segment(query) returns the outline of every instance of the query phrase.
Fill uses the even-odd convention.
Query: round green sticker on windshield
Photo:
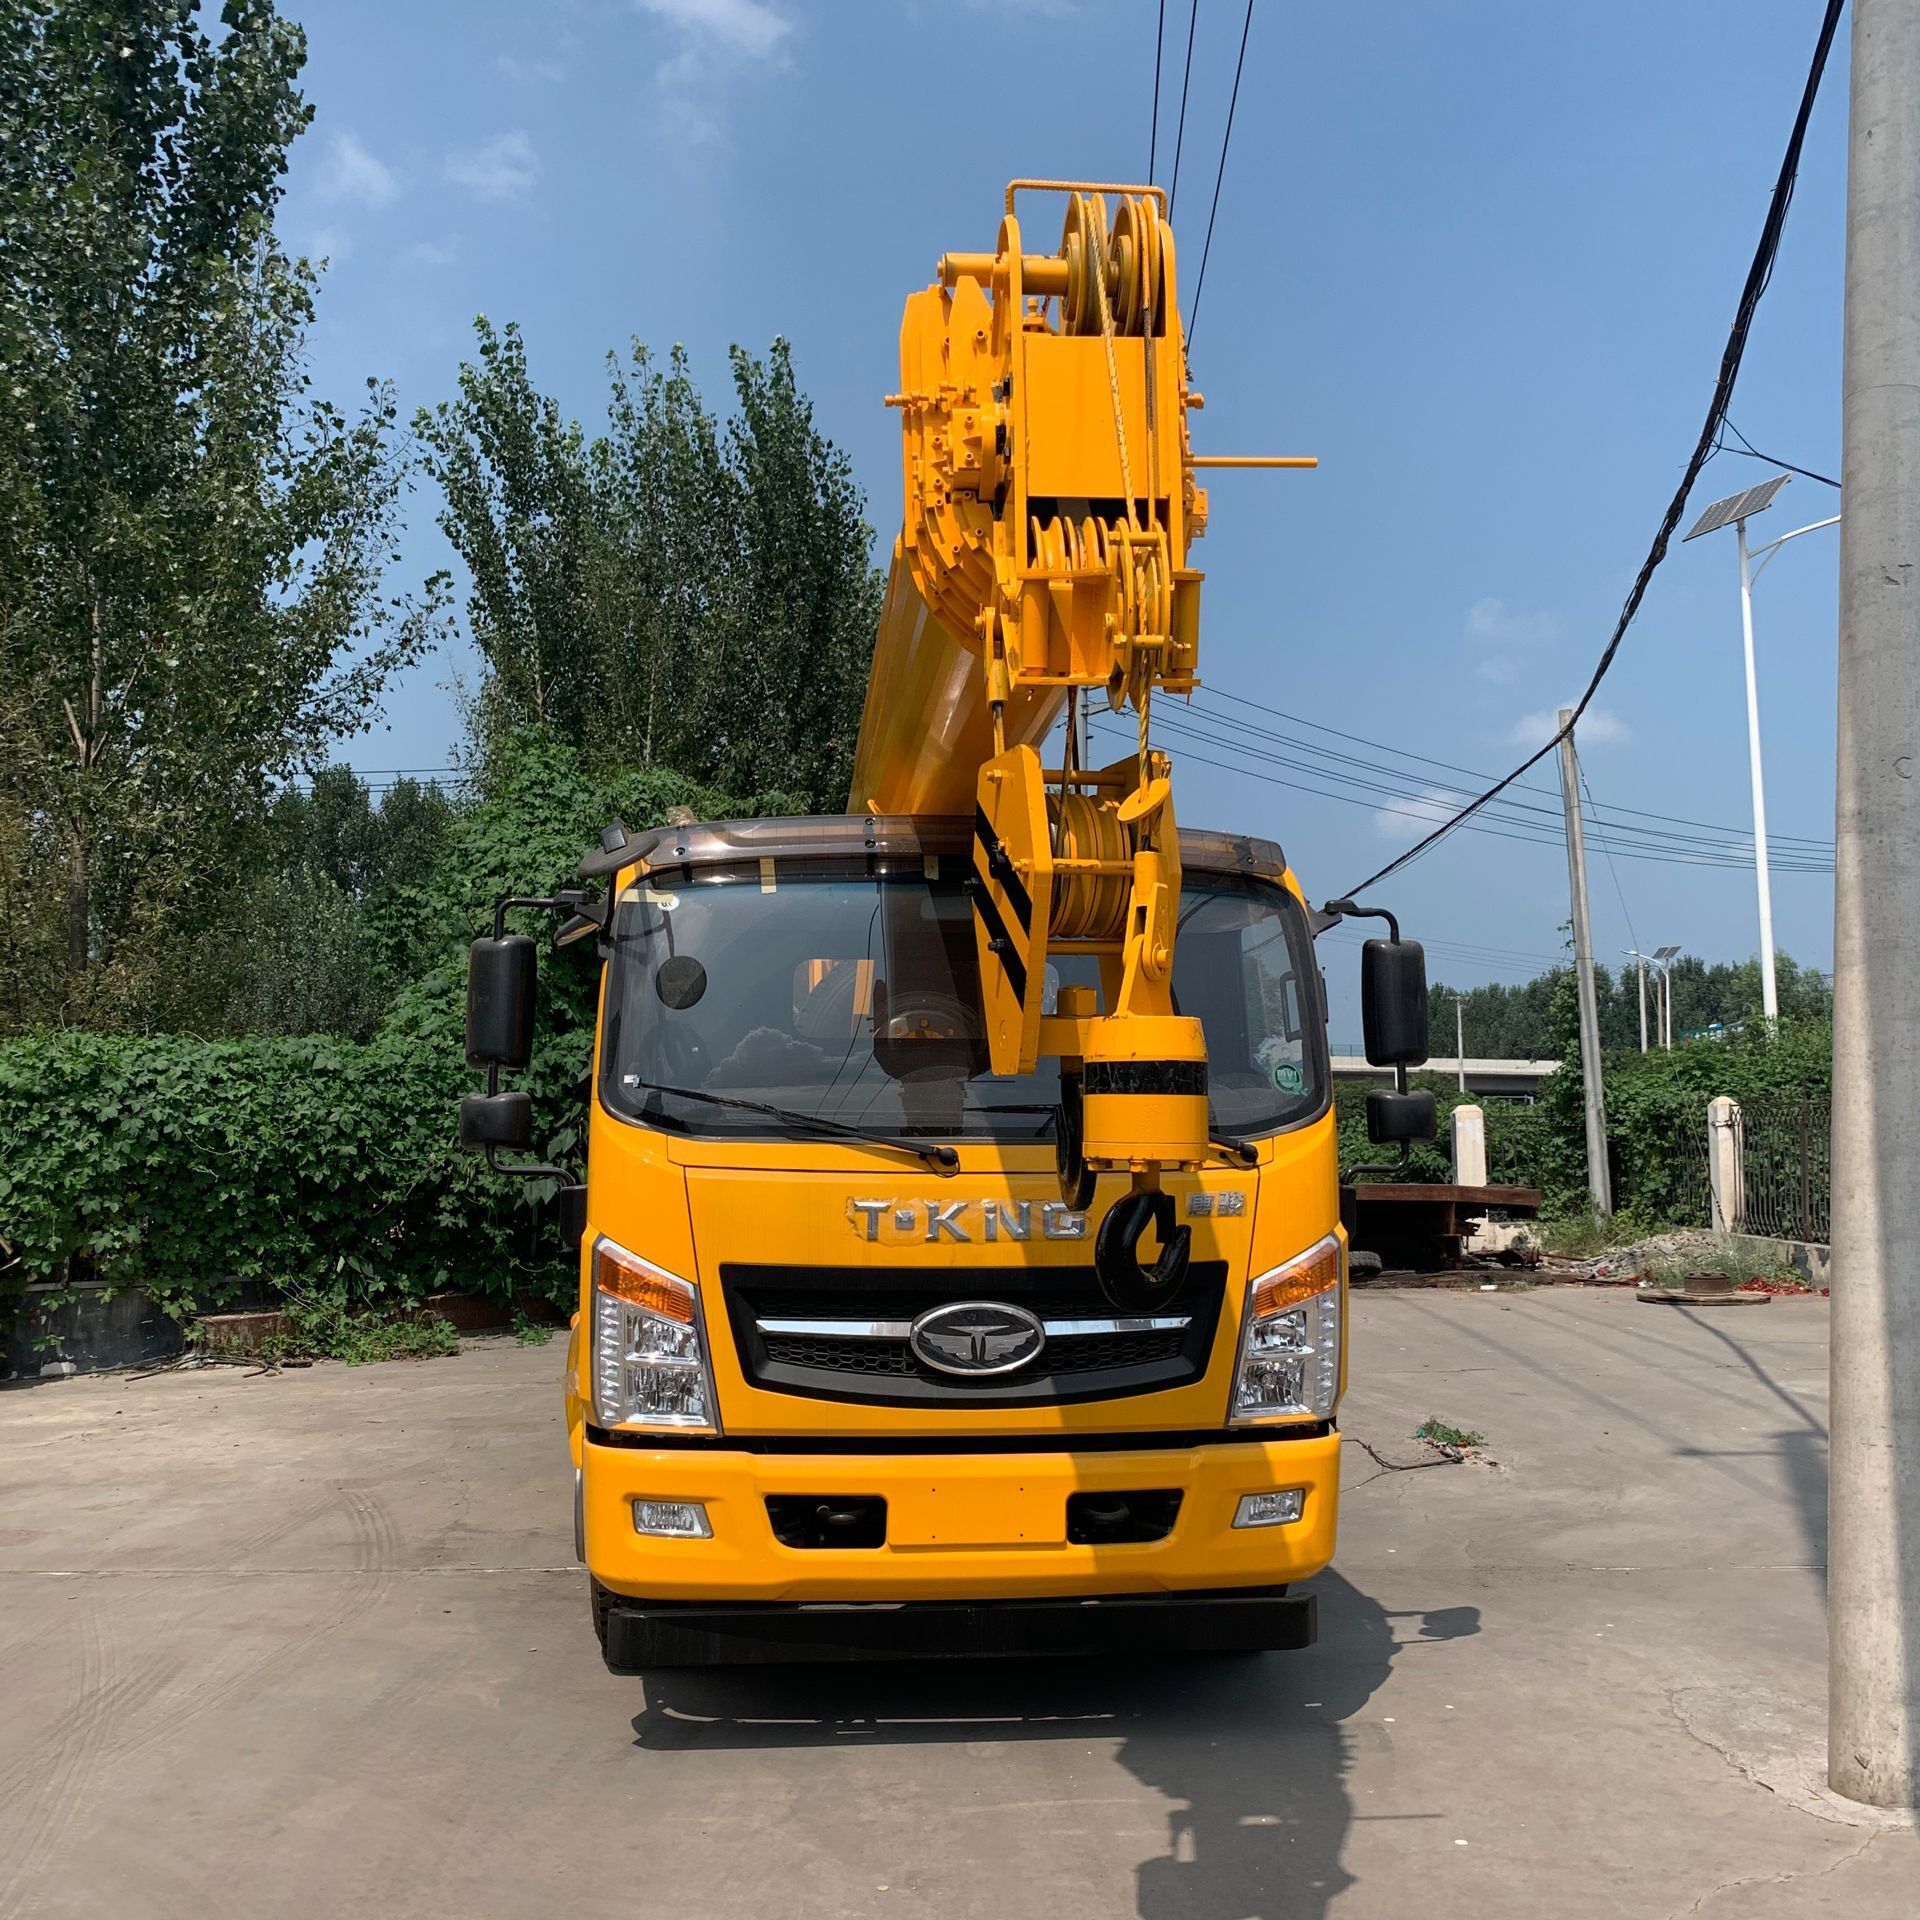
[[[1272,1068],[1272,1079],[1277,1089],[1284,1093],[1299,1093],[1303,1086],[1303,1077],[1299,1066],[1291,1062],[1281,1061]]]

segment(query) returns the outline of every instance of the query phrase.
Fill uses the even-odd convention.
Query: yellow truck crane
[[[933,285],[909,298],[900,338],[905,502],[844,816],[610,827],[581,873],[607,890],[503,902],[470,961],[467,1055],[489,1086],[463,1103],[461,1139],[504,1172],[529,1172],[530,1101],[499,1081],[530,1058],[535,942],[504,930],[509,907],[571,908],[558,942],[593,936],[604,959],[584,1184],[563,1195],[582,1288],[565,1374],[577,1531],[604,1658],[618,1672],[715,1661],[1136,1647],[1297,1648],[1315,1637],[1314,1597],[1293,1590],[1333,1555],[1345,1341],[1345,1247],[1315,931],[1356,907],[1311,911],[1281,849],[1266,838],[1176,830],[1169,758],[1149,742],[1152,702],[1197,685],[1200,575],[1187,562],[1208,513],[1200,468],[1312,462],[1197,458],[1172,239],[1159,189],[1020,181],[1010,188],[994,251],[945,255]],[[1362,952],[1369,1055],[1404,1071],[1369,1103],[1373,1138],[1405,1142],[1432,1132],[1432,1098],[1406,1092],[1404,1065],[1425,1058],[1425,962],[1394,925]],[[1137,721],[1138,749],[1110,766],[1086,765],[1084,708],[1095,699]],[[1015,214],[1019,194],[1065,195],[1059,247],[1028,252]]]

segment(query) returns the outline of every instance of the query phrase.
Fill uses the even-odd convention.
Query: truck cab
[[[1084,1208],[1061,1199],[1058,1062],[1011,1077],[988,1072],[973,917],[970,820],[859,816],[670,826],[627,843],[607,891],[577,1314],[565,1377],[581,1550],[605,1658],[617,1671],[708,1660],[1152,1644],[1243,1647],[1305,1644],[1314,1634],[1311,1599],[1288,1592],[1334,1552],[1345,1276],[1321,987],[1304,902],[1279,847],[1265,840],[1185,830],[1174,998],[1205,1027],[1214,1159],[1164,1182],[1191,1249],[1180,1288],[1146,1313],[1116,1309],[1091,1257],[1100,1220],[1128,1183],[1102,1176]],[[1064,952],[1049,960],[1045,994],[1104,988],[1098,959]]]

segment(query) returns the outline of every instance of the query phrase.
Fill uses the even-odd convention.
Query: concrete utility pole
[[[1836,868],[1831,1366],[1829,1783],[1838,1794],[1880,1806],[1912,1806],[1920,1796],[1920,1265],[1920,948],[1913,936],[1920,909],[1920,10],[1909,0],[1854,0],[1843,380],[1845,518],[1841,530]]]
[[[1585,1122],[1590,1194],[1594,1213],[1603,1220],[1611,1215],[1603,1084],[1582,822],[1578,796],[1578,772],[1572,731],[1573,710],[1561,708],[1558,717],[1563,734],[1559,754],[1568,859],[1578,987],[1580,1036],[1585,1102]]]
[[[1648,1040],[1647,977],[1645,957],[1636,955],[1638,975],[1638,995],[1640,1050],[1644,1056],[1649,1051]]]

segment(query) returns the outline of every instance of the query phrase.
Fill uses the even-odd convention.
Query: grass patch
[[[290,1295],[283,1306],[287,1325],[245,1349],[194,1330],[190,1338],[210,1351],[257,1358],[269,1364],[292,1360],[334,1359],[352,1365],[394,1360],[420,1360],[456,1354],[460,1345],[454,1328],[439,1316],[410,1309],[387,1311],[353,1305],[327,1295]]]
[[[511,1330],[517,1343],[524,1347],[544,1346],[551,1341],[554,1329],[549,1325],[532,1320],[521,1310],[515,1309],[512,1317]]]
[[[1805,1278],[1787,1259],[1751,1248],[1732,1238],[1713,1245],[1690,1248],[1680,1255],[1647,1263],[1639,1269],[1641,1276],[1658,1288],[1680,1290],[1688,1276],[1695,1274],[1720,1274],[1737,1286],[1755,1278],[1777,1287],[1811,1290]]]
[[[1617,1241],[1617,1229],[1611,1222],[1602,1222],[1589,1211],[1550,1218],[1542,1217],[1534,1223],[1534,1237],[1543,1253],[1566,1259],[1589,1259],[1598,1257]]]
[[[1479,1431],[1457,1427],[1431,1416],[1415,1429],[1412,1436],[1438,1445],[1461,1450],[1483,1446],[1487,1437]]]

